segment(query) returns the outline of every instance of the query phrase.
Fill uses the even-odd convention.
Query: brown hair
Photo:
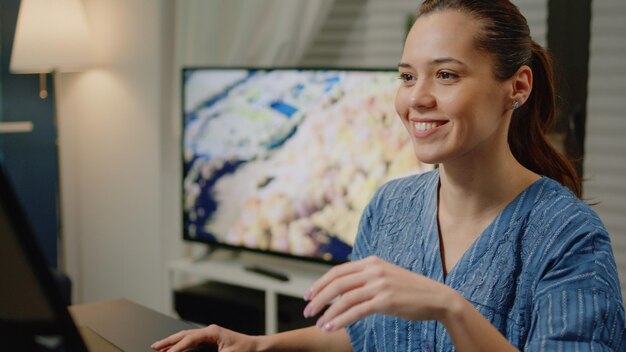
[[[516,6],[508,0],[426,0],[419,8],[416,18],[436,11],[447,10],[457,10],[471,15],[482,22],[482,29],[476,38],[476,44],[479,49],[491,54],[495,61],[494,74],[497,79],[505,80],[513,76],[522,65],[528,65],[533,71],[533,84],[532,91],[527,101],[518,109],[514,111],[509,128],[508,143],[515,158],[525,167],[536,173],[547,176],[559,182],[570,189],[577,197],[581,198],[581,181],[570,161],[562,155],[551,145],[546,136],[552,128],[556,117],[556,102],[552,59],[545,49],[531,39],[527,21]]]

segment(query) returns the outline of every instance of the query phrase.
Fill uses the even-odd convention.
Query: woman
[[[434,172],[392,181],[379,190],[363,214],[351,263],[337,266],[321,277],[304,296],[309,302],[303,315],[316,316],[330,303],[315,327],[268,336],[248,337],[217,326],[181,332],[154,344],[154,350],[176,352],[200,343],[216,343],[222,351],[256,351],[261,350],[336,351],[430,351],[599,350],[626,351],[623,303],[608,234],[596,214],[580,201],[580,181],[570,164],[557,153],[544,138],[556,115],[551,63],[543,49],[531,40],[526,20],[508,0],[426,0],[407,38],[399,68],[401,83],[395,103],[399,116],[411,137],[418,160],[441,165]]]

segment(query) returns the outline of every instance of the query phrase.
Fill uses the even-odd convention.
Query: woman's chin
[[[438,153],[427,153],[422,150],[418,151],[415,151],[415,155],[416,157],[421,163],[433,165],[442,163],[443,158],[441,157],[443,156]]]

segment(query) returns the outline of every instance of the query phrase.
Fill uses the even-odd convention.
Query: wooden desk
[[[194,328],[194,325],[165,315],[130,301],[121,299],[117,300],[71,306],[69,310],[77,326],[86,327],[102,337],[123,351],[154,352],[150,347],[152,343],[181,330]]]

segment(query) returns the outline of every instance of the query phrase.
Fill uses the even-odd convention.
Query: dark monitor
[[[61,294],[45,261],[43,253],[37,243],[32,229],[21,207],[4,170],[0,164],[0,327],[3,349],[26,351],[83,351],[87,350],[63,302]]]

